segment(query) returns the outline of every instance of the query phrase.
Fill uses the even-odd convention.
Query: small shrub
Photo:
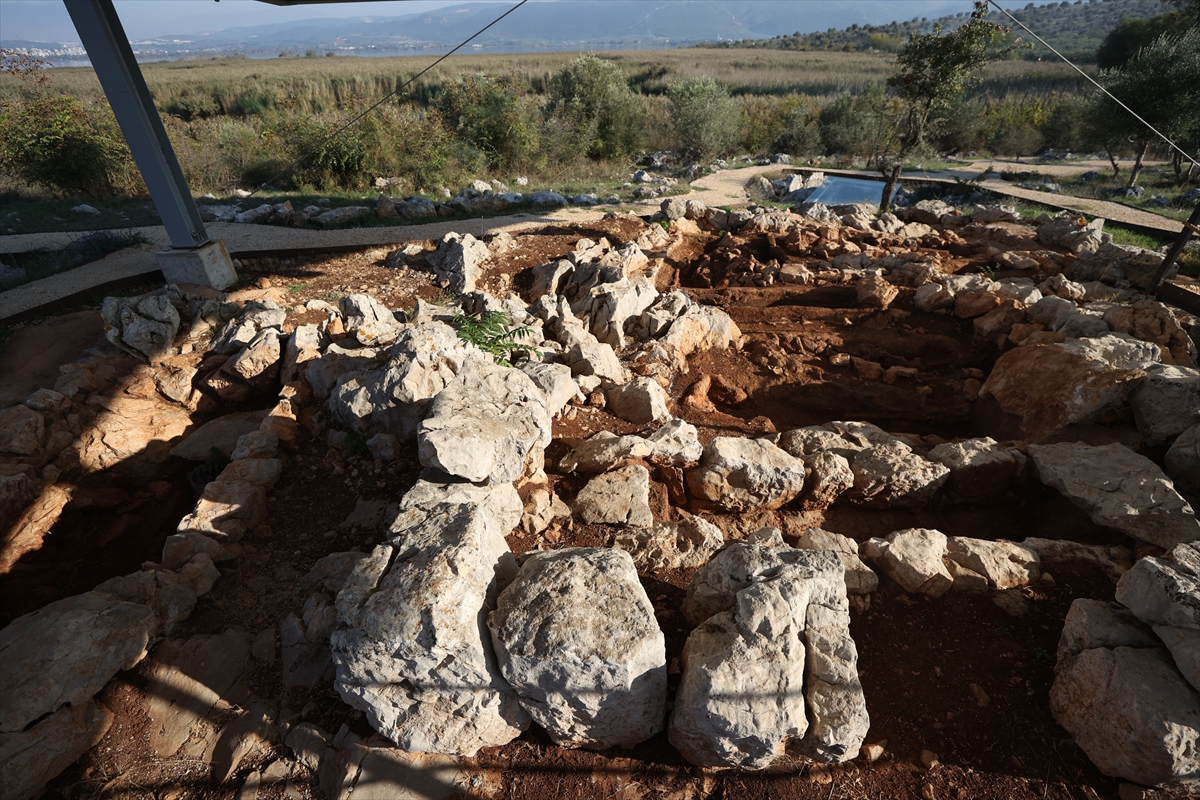
[[[511,358],[515,352],[538,353],[537,349],[530,345],[517,342],[516,340],[530,334],[532,330],[527,326],[519,326],[510,330],[511,318],[505,312],[491,311],[478,316],[473,316],[462,313],[457,314],[452,321],[459,338],[472,344],[492,356],[496,364],[512,368]]]
[[[709,78],[698,78],[689,81],[672,84],[668,89],[676,138],[680,149],[687,158],[700,161],[730,152],[737,144],[739,112],[726,87]]]
[[[549,114],[564,117],[580,152],[596,158],[613,158],[628,155],[638,150],[644,138],[645,109],[640,97],[631,90],[625,74],[617,64],[589,54],[580,57],[554,74],[549,83]]]

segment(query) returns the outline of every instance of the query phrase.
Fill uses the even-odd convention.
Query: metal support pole
[[[1165,257],[1160,267],[1152,279],[1147,291],[1151,294],[1156,294],[1160,284],[1171,267],[1188,242],[1192,234],[1198,230],[1197,226],[1200,225],[1200,203],[1198,203],[1183,228],[1179,236]]]
[[[208,242],[209,238],[195,203],[111,0],[63,0],[85,48],[166,229],[173,248],[195,248]]]

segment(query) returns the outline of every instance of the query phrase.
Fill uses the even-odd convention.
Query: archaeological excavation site
[[[715,208],[678,196],[644,209],[475,235],[454,232],[377,248],[243,257],[229,292],[175,283],[26,323],[6,341],[0,401],[0,661],[0,795],[7,800],[438,800],[442,798],[607,800],[1176,799],[1200,795],[1200,319],[1149,294],[1164,254],[1112,242],[1102,225],[1063,211],[1024,223],[1010,207],[924,201],[889,214],[861,205]],[[1197,281],[1180,276],[1174,285],[1200,298]]]

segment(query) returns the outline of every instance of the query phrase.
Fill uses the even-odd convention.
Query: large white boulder
[[[419,457],[422,464],[474,482],[505,483],[514,481],[525,472],[527,463],[532,457],[540,470],[545,448],[551,441],[551,420],[545,404],[545,394],[522,371],[489,363],[475,363],[464,369],[435,397],[417,431]]]
[[[669,727],[670,742],[689,760],[702,766],[730,766],[759,769],[769,766],[791,740],[798,740],[801,751],[817,760],[837,762],[855,758],[870,724],[856,668],[857,653],[849,632],[849,615],[841,562],[834,552],[797,550],[786,546],[734,543],[696,573],[684,602],[684,614],[697,626],[688,639],[682,659],[683,672]]]
[[[333,419],[350,429],[362,433],[388,433],[403,441],[412,439],[433,398],[452,382],[468,363],[491,364],[491,358],[459,338],[453,328],[439,321],[407,327],[392,347],[387,360],[381,367],[364,371],[354,369],[340,375],[331,389],[327,405]],[[311,376],[314,364],[323,363],[329,355],[307,366]]]
[[[1159,365],[1149,369],[1147,376],[1129,397],[1136,424],[1146,446],[1168,445],[1187,429],[1200,423],[1200,370],[1186,367]]]
[[[1148,786],[1160,786],[1186,796],[1200,790],[1200,693],[1183,678],[1168,652],[1145,626],[1120,609],[1111,609],[1096,601],[1080,599],[1073,604],[1064,627],[1049,704],[1056,721],[1069,732],[1090,760],[1105,774]]]
[[[655,618],[654,610],[639,580],[632,558],[624,550],[605,548],[569,548],[528,554],[513,582],[501,593],[488,622],[500,669],[527,711],[559,746],[600,749],[634,745],[663,730],[666,696],[665,640]]]
[[[1191,506],[1174,488],[1167,476],[1150,460],[1117,443],[1096,447],[1080,443],[1065,442],[1029,446],[1029,453],[1041,481],[1057,490],[1087,512],[1095,523],[1114,528],[1136,538],[1165,548],[1200,539],[1200,522]]]
[[[1145,376],[1147,370],[1162,361],[1159,346],[1122,334],[1106,334],[1098,337],[1068,340],[1064,342],[1015,348],[1000,356],[980,391],[980,399],[995,404],[995,411],[1006,416],[993,426],[1001,435],[1037,442],[1071,424],[1090,422],[1106,410],[1119,406]]]
[[[516,563],[494,518],[467,504],[445,504],[442,512],[406,529],[403,536],[376,547],[370,556],[359,562],[336,599],[340,627],[330,637],[337,674],[334,687],[348,704],[365,712],[372,726],[403,750],[472,756],[482,747],[505,745],[528,727],[530,719],[496,666],[485,622],[499,592],[515,575]]]
[[[698,467],[688,470],[686,474],[689,487],[696,497],[730,511],[743,511],[780,508],[798,495],[804,484],[805,470],[803,462],[765,440],[734,437],[715,437],[706,447]]]

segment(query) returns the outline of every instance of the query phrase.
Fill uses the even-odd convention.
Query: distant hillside
[[[1010,13],[1056,49],[1073,59],[1091,61],[1104,38],[1124,17],[1147,18],[1165,13],[1172,9],[1160,0],[1077,0],[1073,3],[1065,1],[1037,6],[1032,3]],[[794,50],[897,51],[911,33],[931,33],[936,23],[953,30],[969,17],[968,11],[954,15],[934,19],[920,18],[880,25],[859,25],[813,33],[797,33],[765,39],[746,39],[734,42],[722,41],[696,45],[702,47],[766,48]],[[1035,41],[1035,46],[1025,57],[1036,59],[1052,55]],[[1012,25],[1011,20],[994,11],[988,18],[1002,24]],[[1014,25],[1014,35],[1030,38]]]

